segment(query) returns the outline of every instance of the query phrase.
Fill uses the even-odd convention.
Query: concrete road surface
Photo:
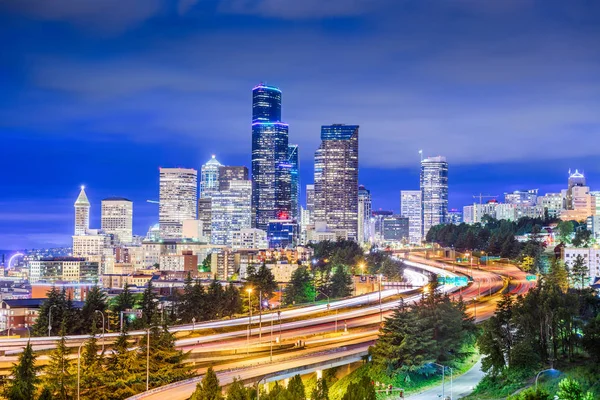
[[[471,393],[474,388],[479,382],[483,378],[484,374],[481,370],[481,360],[479,360],[471,369],[464,374],[454,379],[453,384],[452,399],[458,399]],[[418,394],[407,396],[406,399],[411,400],[425,400],[442,399],[442,386],[440,381],[440,385]],[[445,387],[445,396],[450,396],[450,380],[447,374],[446,376]]]

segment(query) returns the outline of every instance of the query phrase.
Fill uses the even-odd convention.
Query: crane
[[[479,198],[480,202],[479,204],[483,204],[482,203],[483,198],[488,198],[495,199],[499,196],[485,195],[481,193],[478,195],[473,195],[474,200],[475,199]]]

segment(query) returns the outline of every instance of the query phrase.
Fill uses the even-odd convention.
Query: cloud
[[[67,246],[71,246],[72,240],[71,236],[50,231],[46,233],[28,233],[22,234],[0,233],[0,243],[8,244],[11,249],[19,250],[37,248],[50,248]]]
[[[300,1],[294,0],[222,0],[220,7],[221,12],[240,14],[257,15],[264,17],[269,17],[287,19],[315,19],[339,17],[348,17],[362,15],[378,9],[390,1],[386,0],[304,0]]]
[[[161,10],[161,0],[128,0],[124,2],[119,0],[54,0],[50,1],[40,0],[20,0],[16,1],[6,0],[0,6],[17,13],[38,19],[53,21],[61,21],[71,23],[80,28],[89,29],[104,33],[117,34],[137,25],[155,15]]]

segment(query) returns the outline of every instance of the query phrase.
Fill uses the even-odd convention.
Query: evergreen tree
[[[66,321],[63,320],[61,328],[61,338],[57,341],[56,346],[50,355],[49,362],[45,369],[44,379],[43,377],[44,384],[52,393],[55,398],[59,400],[66,400],[71,398],[76,382],[76,377],[72,372],[72,363],[69,358],[70,350],[66,345]]]
[[[35,400],[36,387],[39,382],[37,375],[39,368],[35,366],[36,357],[32,349],[30,342],[28,342],[22,353],[19,355],[17,363],[13,365],[11,372],[12,378],[8,383],[4,390],[4,395],[7,400]]]
[[[112,310],[117,313],[133,308],[135,303],[133,295],[129,289],[129,285],[126,283],[123,287],[123,291],[115,297],[113,304]]]
[[[150,350],[149,354],[150,358],[150,387],[162,386],[177,381],[188,379],[191,375],[191,367],[185,364],[188,354],[176,349],[175,344],[175,339],[165,326],[161,329],[154,327],[150,329]],[[147,336],[145,335],[141,340],[138,356],[145,370],[147,353]]]
[[[556,259],[552,262],[549,273],[545,277],[548,282],[549,286],[555,286],[561,289],[565,294],[569,287],[569,275],[568,271],[565,267],[564,263],[558,259]]]
[[[99,348],[95,334],[95,327],[92,330],[92,335],[85,344],[83,353],[80,362],[80,388],[82,396],[89,399],[101,399],[104,392],[104,385],[103,378],[104,374],[103,367],[103,361],[104,353],[98,354],[100,348]]]
[[[184,286],[183,293],[181,296],[178,311],[178,317],[182,323],[191,323],[192,319],[196,317],[194,299],[194,282],[189,272],[184,282]]]
[[[159,317],[158,299],[156,294],[154,292],[154,287],[151,280],[149,280],[145,289],[143,293],[141,301],[140,306],[142,313],[141,323],[142,327],[150,327],[154,319]]]
[[[294,400],[305,400],[306,397],[305,392],[305,388],[300,375],[296,375],[290,379],[288,385],[287,389],[291,395]]]
[[[558,400],[593,400],[594,396],[591,392],[584,393],[578,381],[569,378],[565,378],[559,382],[559,389],[557,393]]]
[[[588,323],[583,329],[583,335],[582,344],[584,348],[593,359],[598,363],[600,363],[600,313],[595,318],[588,322]]]
[[[218,318],[223,316],[224,312],[224,292],[223,288],[220,283],[214,278],[207,290],[207,307],[208,319],[213,319]]]
[[[334,273],[331,279],[330,293],[330,297],[335,298],[341,298],[346,297],[352,294],[352,278],[343,265],[338,265],[335,269]]]
[[[277,290],[278,286],[273,274],[264,262],[257,271],[254,267],[248,267],[247,278],[247,282],[252,286],[255,293],[262,292],[263,298],[271,299],[273,292]]]
[[[353,382],[349,384],[347,390],[341,400],[376,400],[376,393],[373,385],[370,380],[367,376],[363,376],[358,382]]]
[[[329,400],[329,391],[327,383],[325,379],[321,378],[317,380],[315,387],[312,392],[311,396],[311,400]]]
[[[106,386],[105,393],[108,400],[120,400],[132,396],[145,389],[145,363],[143,369],[135,351],[129,349],[129,336],[125,328],[113,345],[113,351],[111,356],[107,358],[106,363],[104,382]],[[142,369],[144,372],[144,378],[142,378]]]
[[[107,296],[98,286],[94,286],[88,291],[84,305],[81,311],[82,326],[83,326],[85,333],[91,332],[92,326],[96,325],[99,318],[101,321],[102,317],[95,311],[105,312],[107,306],[106,302]]]
[[[59,291],[54,285],[47,293],[47,299],[41,304],[38,316],[35,323],[32,328],[32,335],[37,336],[48,336],[49,317],[51,312],[51,327],[54,334],[58,333],[60,329],[64,311],[66,304],[66,296],[64,291]]]
[[[223,397],[219,381],[215,373],[210,366],[205,375],[201,381],[197,385],[196,389],[189,400],[222,400]]]
[[[224,316],[228,316],[231,317],[235,314],[241,313],[242,309],[242,301],[240,292],[237,287],[230,283],[227,287],[224,294],[224,302],[223,310]]]
[[[37,400],[51,400],[54,398],[51,391],[46,387],[45,386]]]
[[[286,287],[284,291],[284,298],[283,300],[285,304],[301,304],[310,302],[314,300],[316,294],[311,273],[306,266],[300,266],[292,273],[290,282]]]
[[[228,387],[226,396],[227,400],[250,400],[249,392],[244,386],[242,382],[238,378],[234,378],[232,383]]]
[[[588,274],[588,268],[585,260],[581,255],[577,255],[575,259],[571,265],[571,275],[573,279],[576,283],[581,285],[581,290],[585,289],[585,280]]]

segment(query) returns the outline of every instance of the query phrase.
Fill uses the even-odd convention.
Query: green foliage
[[[331,278],[330,288],[329,292],[331,298],[339,298],[346,297],[352,294],[352,278],[343,265],[337,265],[333,274]]]
[[[55,397],[52,396],[52,392],[46,387],[45,386],[37,400],[51,400]]]
[[[154,291],[154,287],[150,279],[143,293],[142,298],[140,304],[140,308],[142,312],[142,318],[136,321],[138,326],[145,328],[150,326],[159,318],[158,298]]]
[[[583,335],[582,344],[584,348],[596,363],[600,363],[600,313],[595,318],[591,319],[587,325],[583,329]]]
[[[578,229],[575,233],[575,235],[572,241],[572,245],[576,247],[588,247],[592,242],[593,241],[592,236],[592,232],[584,228],[585,229]]]
[[[101,398],[104,391],[103,372],[103,361],[104,353],[98,355],[99,348],[96,336],[94,335],[86,342],[80,361],[80,386],[81,394],[82,398],[95,399]]]
[[[540,388],[537,389],[533,388],[529,388],[513,396],[509,396],[507,400],[551,400],[552,398],[548,392]]]
[[[482,370],[497,376],[507,365],[514,343],[514,326],[512,322],[513,307],[514,303],[512,297],[507,294],[498,302],[496,314],[483,323],[483,331],[477,340],[480,351],[483,355],[482,360]]]
[[[558,235],[559,239],[562,243],[569,244],[571,241],[571,237],[574,231],[574,225],[573,221],[560,221],[557,225]]]
[[[591,392],[584,393],[578,381],[568,378],[564,378],[559,384],[559,390],[557,394],[559,400],[593,400],[593,396]]]
[[[107,295],[97,286],[93,286],[88,292],[83,306],[81,312],[82,326],[88,329],[90,329],[97,324],[101,327],[102,317],[95,311],[105,312],[107,307]]]
[[[367,376],[363,376],[361,380],[355,383],[351,383],[348,387],[346,392],[342,398],[342,400],[376,400],[376,393],[373,385],[371,381]]]
[[[35,366],[36,357],[33,352],[30,342],[28,342],[22,353],[19,355],[17,363],[12,366],[11,372],[12,378],[8,383],[4,390],[4,395],[7,400],[35,400],[36,387],[39,382],[37,375],[39,368]]]
[[[434,289],[417,304],[409,308],[402,303],[392,316],[386,320],[381,330],[379,339],[371,349],[371,353],[375,364],[384,368],[389,373],[399,370],[418,370],[428,363],[452,360],[457,357],[465,355],[464,350],[466,345],[473,342],[475,329],[472,318],[467,316],[464,302],[454,302],[446,295],[442,295]]]
[[[257,293],[262,292],[263,298],[271,298],[273,294],[278,288],[277,282],[276,282],[273,274],[264,262],[257,271],[253,266],[249,266],[247,272],[247,276],[246,280],[249,285],[253,288],[253,291]]]
[[[190,398],[190,400],[222,400],[223,398],[219,381],[215,373],[210,366],[205,375],[201,381],[197,385],[196,389]]]
[[[54,397],[59,400],[65,400],[70,399],[73,394],[76,381],[76,377],[73,373],[72,368],[72,362],[69,358],[70,351],[66,344],[66,336],[65,320],[62,321],[61,338],[57,341],[55,349],[51,352],[49,362],[44,371],[43,381],[45,386],[51,391]]]
[[[310,302],[314,300],[316,294],[311,273],[306,266],[299,266],[292,274],[291,279],[284,291],[284,304],[301,304]]]
[[[311,400],[329,400],[329,391],[328,387],[327,382],[324,378],[319,378],[321,379],[318,379],[314,389],[313,390],[311,394]]]
[[[287,389],[290,394],[294,400],[305,400],[306,397],[305,392],[305,388],[300,375],[296,375],[290,379],[288,385]]]
[[[227,400],[251,400],[250,391],[246,388],[245,388],[242,382],[238,378],[234,378],[232,383],[228,387],[226,395]]]
[[[42,303],[38,317],[32,328],[32,335],[37,336],[48,336],[48,327],[51,314],[51,322],[52,332],[55,334],[60,332],[62,320],[66,321],[65,335],[81,333],[81,318],[80,311],[75,308],[71,298],[67,294],[64,288],[60,291],[53,287],[47,294],[47,300]]]
[[[585,260],[582,255],[578,254],[574,260],[571,265],[571,275],[575,283],[580,285],[581,291],[586,287],[585,280],[588,274],[588,268]]]

